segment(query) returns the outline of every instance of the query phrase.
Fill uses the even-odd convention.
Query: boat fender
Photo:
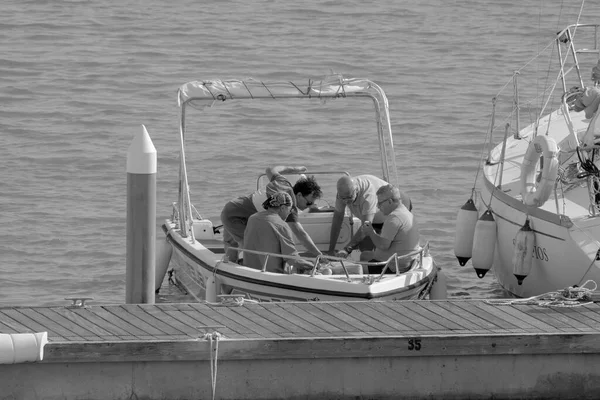
[[[440,269],[438,269],[437,275],[429,293],[429,300],[443,300],[447,299],[447,281],[445,273]]]
[[[18,363],[42,361],[44,346],[48,343],[47,332],[40,332],[38,333],[27,333],[5,334],[0,334],[0,364],[14,364]]]
[[[479,214],[472,198],[470,198],[461,208],[458,213],[456,223],[454,245],[454,253],[461,267],[464,266],[472,256],[473,243],[475,228]]]
[[[497,236],[497,229],[496,222],[491,211],[488,208],[482,215],[477,222],[475,228],[472,253],[472,263],[477,275],[481,280],[492,267]]]
[[[549,198],[554,188],[558,173],[558,147],[555,140],[545,135],[537,135],[529,145],[526,152],[522,163],[520,180],[522,200],[525,205],[539,207],[543,205]],[[537,163],[543,156],[541,179],[537,184],[536,182]]]
[[[172,254],[172,246],[165,238],[156,240],[155,251],[155,293],[159,292],[161,286],[169,266]]]
[[[218,290],[217,289],[217,280],[213,274],[209,275],[206,279],[205,285],[206,283],[205,298],[206,302],[213,303],[217,303]]]
[[[201,240],[214,239],[214,235],[213,224],[211,220],[205,219],[199,220],[193,220],[192,224],[194,235],[195,240]]]
[[[531,256],[534,248],[535,236],[534,232],[530,227],[528,218],[525,223],[517,233],[515,239],[515,247],[513,255],[513,272],[518,281],[518,285],[522,285],[523,281],[529,274],[531,270],[533,257]]]

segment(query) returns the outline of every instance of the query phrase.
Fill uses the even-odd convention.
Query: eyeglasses
[[[307,206],[310,206],[314,204],[314,201],[309,201],[305,195],[303,193],[302,196],[305,200]]]
[[[337,193],[337,198],[341,199],[343,201],[350,201],[354,199],[355,195],[355,190],[353,190],[350,195],[346,196],[341,196],[338,194]]]
[[[387,198],[387,199],[380,201],[377,203],[377,207],[381,207],[382,205],[390,200],[391,200],[391,198]]]

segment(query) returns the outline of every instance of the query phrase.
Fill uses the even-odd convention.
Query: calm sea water
[[[402,188],[411,194],[424,238],[431,242],[433,254],[448,276],[450,296],[462,298],[504,297],[492,274],[478,280],[470,264],[460,268],[452,252],[456,212],[471,194],[491,107],[492,97],[520,64],[530,59],[540,43],[546,44],[562,26],[576,21],[580,5],[567,9],[557,2],[487,1],[360,1],[292,2],[280,0],[215,2],[134,0],[112,1],[4,1],[0,27],[0,162],[2,188],[0,203],[0,304],[63,305],[67,296],[92,296],[95,303],[123,303],[125,298],[126,152],[133,137],[144,123],[158,151],[158,190],[157,223],[171,212],[171,202],[176,200],[178,160],[176,89],[187,80],[252,77],[265,80],[283,79],[304,82],[334,72],[350,77],[366,77],[380,84],[388,92]],[[293,108],[258,102],[243,109],[211,109],[196,125],[188,156],[194,201],[205,216],[217,215],[226,199],[252,191],[257,175],[269,164],[305,165],[312,170],[334,167],[355,173],[378,172],[378,163],[372,156],[373,107],[361,102],[325,113],[316,106]],[[589,2],[580,22],[597,22],[600,10]],[[241,117],[223,126],[212,124],[220,114],[238,113]]]

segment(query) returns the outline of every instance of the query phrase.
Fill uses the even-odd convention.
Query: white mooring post
[[[144,125],[142,125],[142,129],[134,138],[128,150],[127,159],[127,199],[126,260],[126,303],[131,304],[141,303],[154,304],[155,300],[155,250],[156,228],[156,187],[157,155],[156,150]]]

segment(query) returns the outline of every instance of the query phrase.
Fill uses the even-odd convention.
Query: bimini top
[[[250,78],[239,80],[223,80],[219,79],[187,82],[178,89],[178,104],[181,110],[180,130],[183,138],[185,130],[185,109],[188,105],[197,109],[211,107],[220,101],[235,100],[274,99],[286,99],[301,98],[322,100],[355,97],[366,97],[372,99],[375,107],[377,126],[377,137],[379,142],[383,177],[386,181],[397,184],[396,165],[389,112],[388,100],[383,90],[378,85],[367,79],[348,79],[338,75],[332,75],[319,80],[309,79],[302,84],[286,81],[266,82]]]
[[[323,80],[309,80],[302,84],[286,81],[265,82],[251,78],[240,80],[218,80],[192,81],[181,86],[178,91],[178,102],[180,106],[186,104],[198,107],[205,107],[202,101],[214,101],[219,100],[273,98],[271,99],[286,98],[332,98],[356,96],[363,96],[376,98],[387,106],[387,99],[384,93],[378,85],[366,79],[346,79],[339,75],[325,77]]]

